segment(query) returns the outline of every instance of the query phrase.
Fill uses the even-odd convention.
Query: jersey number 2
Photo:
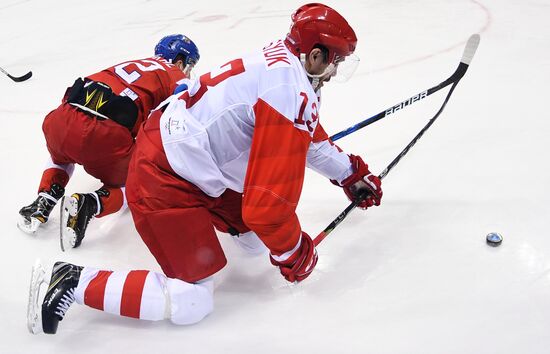
[[[117,65],[114,69],[115,73],[125,81],[130,85],[141,77],[140,71],[144,72],[158,70],[165,70],[160,63],[151,60],[139,60],[141,61],[128,62]],[[128,72],[126,68],[131,65],[135,65],[138,70],[129,71]]]

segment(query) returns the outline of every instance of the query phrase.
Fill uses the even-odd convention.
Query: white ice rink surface
[[[36,238],[23,234],[15,226],[19,208],[33,201],[47,154],[41,128],[44,115],[57,106],[65,90],[77,78],[122,61],[150,56],[160,36],[180,32],[188,35],[199,45],[202,56],[198,74],[287,34],[290,13],[302,3],[297,1],[136,1],[0,0],[0,66],[17,76],[33,70],[31,80],[17,84],[0,74],[0,212],[0,277],[0,353],[148,353],[350,353],[487,354],[550,353],[550,243],[549,234],[550,194],[548,90],[550,78],[550,2],[546,0],[381,0],[327,1],[349,19],[359,38],[357,53],[363,60],[355,76],[345,84],[330,83],[324,88],[321,121],[332,134],[444,80],[457,67],[465,40],[476,31],[482,39],[472,65],[437,122],[384,181],[383,205],[367,212],[355,211],[319,247],[319,264],[309,279],[296,286],[287,283],[265,257],[248,258],[224,235],[220,235],[230,263],[216,277],[215,312],[195,326],[178,327],[166,322],[153,323],[118,317],[74,304],[54,336],[28,334],[25,319],[30,268],[37,257],[50,264],[61,259],[79,264],[115,269],[159,269],[134,229],[129,212],[92,222],[82,247],[64,255],[59,249],[57,207],[50,222]],[[440,107],[447,89],[401,112],[338,141],[342,149],[364,156],[372,170],[379,173]],[[320,176],[308,172],[298,212],[304,229],[315,236],[348,204],[342,192]],[[100,184],[78,167],[66,193],[95,190]],[[499,231],[505,239],[499,248],[486,246],[485,234]]]

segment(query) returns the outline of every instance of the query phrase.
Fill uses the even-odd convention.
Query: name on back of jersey
[[[283,67],[287,67],[291,66],[291,62],[288,56],[288,52],[282,40],[280,40],[271,43],[263,48],[263,55],[265,59],[266,70],[269,70]]]

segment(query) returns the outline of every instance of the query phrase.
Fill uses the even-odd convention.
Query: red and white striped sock
[[[171,279],[162,274],[144,270],[122,271],[114,271],[100,270],[89,267],[84,267],[81,273],[79,282],[75,292],[76,302],[103,311],[117,315],[146,320],[161,320],[169,317],[174,324],[190,324],[198,322],[213,310],[213,282],[211,278],[201,282],[193,284],[177,279]]]

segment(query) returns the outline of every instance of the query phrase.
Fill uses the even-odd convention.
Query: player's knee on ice
[[[188,325],[197,323],[213,311],[213,282],[212,277],[197,283],[188,283],[181,280],[168,278],[167,281],[168,298],[169,302],[167,309],[169,309],[169,317],[172,323],[179,325]]]

